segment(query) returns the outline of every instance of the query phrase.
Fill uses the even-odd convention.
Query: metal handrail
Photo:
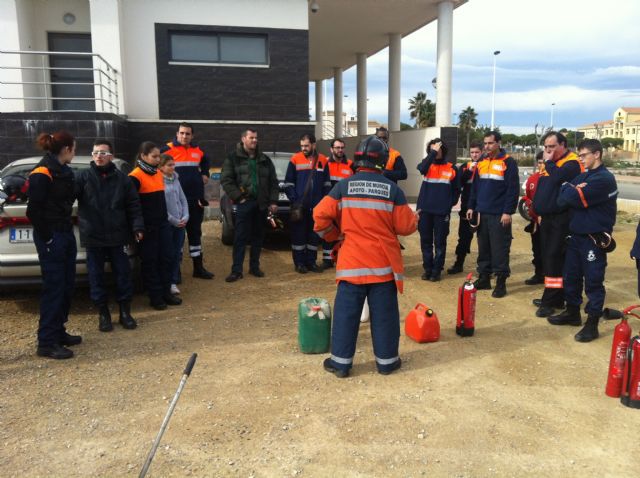
[[[96,110],[101,107],[100,111],[109,111],[119,114],[118,84],[118,72],[101,54],[85,52],[34,51],[0,50],[0,55],[25,55],[40,56],[42,65],[36,66],[22,65],[18,66],[10,65],[0,65],[0,70],[10,70],[41,71],[41,81],[0,81],[0,85],[15,85],[39,87],[40,92],[34,91],[37,95],[27,95],[23,88],[23,96],[14,96],[0,95],[0,100],[16,100],[44,102],[44,108],[37,104],[35,110],[53,111],[53,100],[92,101]],[[64,56],[89,57],[94,58],[102,62],[98,67],[93,66],[85,68],[79,67],[53,67],[48,65],[48,58],[52,56]],[[50,90],[53,85],[81,86],[92,87],[94,92],[92,97],[57,97],[52,95]],[[76,82],[60,81],[62,82],[51,81],[50,75],[52,71],[91,71],[94,77],[93,81]]]

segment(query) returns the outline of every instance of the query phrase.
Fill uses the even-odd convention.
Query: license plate
[[[280,191],[278,200],[280,201],[284,201],[288,200],[286,193]]]
[[[33,228],[29,227],[22,228],[10,228],[10,243],[33,243]]]

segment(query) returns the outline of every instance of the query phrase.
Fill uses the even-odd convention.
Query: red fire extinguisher
[[[606,391],[607,395],[613,397],[621,397],[621,403],[631,408],[640,408],[640,336],[631,337],[631,328],[627,322],[627,316],[632,316],[640,319],[640,315],[631,312],[635,309],[640,308],[640,304],[626,308],[623,312],[623,318],[615,329],[614,333]]]
[[[606,395],[615,398],[621,395],[623,376],[629,343],[631,338],[631,328],[628,323],[625,315],[615,328],[613,338],[607,382],[605,391]]]
[[[626,406],[633,408],[640,409],[640,336],[636,336],[631,339],[627,352],[625,367],[623,374],[622,390],[621,397],[621,403]]]
[[[462,337],[473,336],[475,327],[476,290],[477,290],[472,280],[472,274],[469,273],[463,285],[459,288],[458,301],[457,321],[456,324],[456,334]]]

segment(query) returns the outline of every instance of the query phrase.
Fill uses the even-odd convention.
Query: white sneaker
[[[176,284],[171,284],[170,290],[171,294],[176,295],[180,294],[180,290],[178,288]]]

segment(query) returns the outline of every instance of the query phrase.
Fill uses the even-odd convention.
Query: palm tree
[[[415,96],[409,100],[409,105],[410,117],[415,120],[415,124],[417,128],[423,128],[433,126],[435,125],[435,104],[428,99],[425,92],[419,91]]]
[[[458,125],[461,130],[466,134],[466,147],[468,152],[470,146],[470,137],[472,130],[477,127],[477,114],[474,109],[470,106],[461,111],[458,117]]]

